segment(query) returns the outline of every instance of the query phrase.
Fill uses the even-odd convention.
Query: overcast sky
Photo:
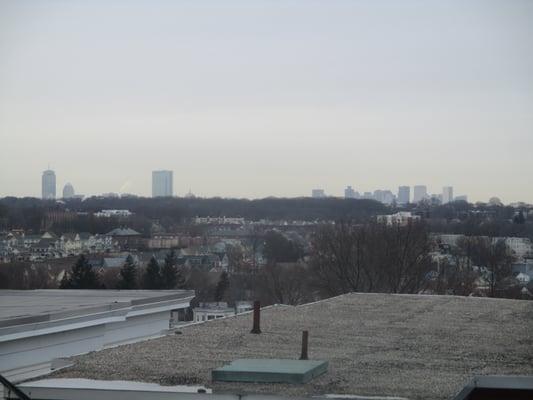
[[[202,1],[0,1],[0,195],[40,196],[41,173],[49,165],[56,171],[59,194],[67,181],[80,193],[126,192],[150,195],[152,169],[173,169],[175,194],[183,195],[190,190],[200,196],[249,197],[309,195],[312,188],[324,188],[328,194],[341,195],[346,184],[360,191],[388,188],[396,192],[399,185],[426,184],[431,192],[441,192],[443,185],[454,185],[456,194],[468,194],[470,200],[485,200],[496,194],[504,201],[533,201],[533,0],[312,1],[234,1],[224,0]]]

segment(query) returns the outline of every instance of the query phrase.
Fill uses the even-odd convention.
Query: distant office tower
[[[56,179],[55,172],[51,170],[45,170],[42,175],[42,199],[56,199]]]
[[[382,193],[382,202],[389,205],[393,203],[394,203],[395,199],[396,199],[395,195],[389,190],[384,190]]]
[[[442,200],[442,204],[446,204],[454,201],[453,193],[453,187],[449,186],[445,186],[447,187],[443,187]]]
[[[173,196],[173,172],[166,170],[162,170],[158,171],[152,171],[152,197],[168,197]]]
[[[414,186],[414,192],[413,203],[417,203],[427,198],[427,187],[424,185],[418,185]]]
[[[66,183],[63,189],[63,198],[65,199],[72,198],[75,196],[75,192],[73,187],[71,183]]]
[[[375,190],[373,194],[373,199],[379,202],[383,203],[383,191],[381,190]]]
[[[398,204],[408,204],[410,201],[410,187],[408,186],[400,186],[398,190]]]
[[[313,189],[312,192],[312,197],[315,198],[322,198],[326,197],[325,192],[323,189]]]
[[[345,196],[345,198],[356,198],[356,195],[354,190],[351,186],[347,186],[344,192]]]
[[[468,202],[468,196],[466,195],[458,195],[460,196],[456,196],[454,200],[457,201],[463,201]]]

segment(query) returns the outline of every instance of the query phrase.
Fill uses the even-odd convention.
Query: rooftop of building
[[[118,309],[185,298],[190,298],[194,297],[194,292],[185,290],[154,291],[146,290],[129,290],[125,291],[115,290],[47,290],[0,290],[0,337],[2,333],[2,328],[31,326],[35,329],[33,324],[63,320],[67,318],[75,318]]]
[[[153,382],[169,385],[182,384],[201,384],[213,389],[214,393],[264,393],[288,396],[304,396],[330,394],[343,394],[377,396],[398,396],[413,399],[450,399],[475,375],[533,375],[533,302],[513,300],[443,296],[366,294],[349,294],[301,306],[273,306],[261,310],[261,335],[250,334],[252,315],[248,313],[180,328],[179,334],[96,352],[73,358],[74,366],[56,373],[56,377],[66,377]],[[301,330],[309,330],[309,358],[329,361],[329,372],[303,385],[211,382],[211,370],[238,358],[274,358],[297,359],[300,355]]]

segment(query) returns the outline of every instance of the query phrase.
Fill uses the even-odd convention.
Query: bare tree
[[[487,280],[489,284],[489,297],[496,297],[501,292],[505,290],[505,284],[512,271],[512,264],[514,260],[514,257],[511,253],[509,248],[503,239],[499,239],[495,240],[491,240],[490,246],[484,251],[488,250],[486,266],[488,270]]]
[[[354,291],[370,292],[415,293],[423,289],[427,283],[427,275],[433,267],[430,255],[431,243],[428,230],[424,223],[412,222],[404,226],[379,224],[375,222],[358,225],[345,221],[326,226],[318,230],[313,239],[312,262],[311,260],[313,280],[326,295],[332,295]]]
[[[451,262],[447,262],[440,268],[439,275],[439,280],[442,282],[444,293],[448,293],[465,296],[473,293],[476,286],[476,281],[480,276],[479,272],[474,269],[473,261],[473,257],[475,250],[475,242],[467,237],[463,237],[458,240],[456,246],[452,247],[450,254]]]
[[[312,267],[315,282],[326,294],[331,295],[353,291],[370,291],[373,285],[372,276],[369,270],[370,264],[367,252],[369,248],[367,238],[367,229],[363,226],[357,226],[345,220],[332,225],[327,225],[320,228],[314,236],[312,246],[313,250]]]
[[[265,304],[271,304],[273,303],[294,305],[301,304],[312,298],[308,285],[308,280],[307,269],[303,265],[296,263],[284,263],[268,264],[257,277],[257,287],[261,297]]]
[[[377,258],[376,270],[382,275],[379,282],[385,285],[383,289],[387,292],[398,293],[416,293],[423,289],[427,286],[427,274],[432,270],[433,264],[430,254],[431,250],[431,241],[429,237],[429,232],[425,224],[418,222],[410,222],[405,225],[395,224],[391,225],[377,224],[377,234],[373,236],[375,243],[380,244],[379,248],[374,248],[373,256]]]
[[[230,274],[243,272],[246,268],[245,267],[245,258],[243,250],[241,246],[232,245],[228,245],[226,252],[228,259],[228,271]]]

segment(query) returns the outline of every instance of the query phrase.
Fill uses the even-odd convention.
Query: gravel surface
[[[116,379],[154,382],[166,385],[185,384],[201,384],[210,387],[215,392],[282,394],[288,396],[303,396],[327,394],[382,395],[406,397],[412,399],[451,399],[474,375],[498,374],[533,375],[533,301],[527,301],[439,296],[366,294],[348,294],[320,302],[301,306],[275,306],[263,310],[261,317],[262,335],[250,334],[252,315],[247,314],[185,327],[178,334],[74,357],[74,366],[56,373],[54,377],[77,377],[112,380]],[[304,385],[272,384],[216,383],[211,381],[211,370],[238,358],[299,358],[302,330],[309,330],[309,358],[329,360],[329,372]]]

